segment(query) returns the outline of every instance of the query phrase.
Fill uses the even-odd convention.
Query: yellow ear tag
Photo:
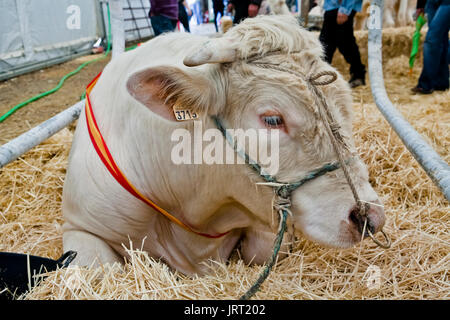
[[[199,118],[199,116],[196,112],[192,112],[192,111],[186,109],[182,109],[174,107],[173,109],[174,115],[177,121],[184,121],[191,120],[195,120]]]

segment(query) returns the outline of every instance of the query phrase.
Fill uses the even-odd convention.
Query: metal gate
[[[154,32],[149,18],[150,0],[125,0],[123,9],[124,18],[125,40],[128,41],[133,41],[138,40],[147,39],[154,36]]]

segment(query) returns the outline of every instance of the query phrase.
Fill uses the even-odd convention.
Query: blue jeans
[[[423,53],[423,68],[417,86],[427,91],[432,90],[445,90],[449,88],[449,74],[448,59],[449,41],[448,34],[450,26],[450,5],[439,5],[440,1],[438,0],[428,0],[426,4],[425,11],[427,15],[429,28],[425,39]]]
[[[197,25],[201,25],[203,20],[200,6],[200,2],[198,1],[196,1],[193,5],[192,10],[194,15],[196,19]]]
[[[154,16],[150,16],[152,27],[156,36],[160,35],[161,33],[174,31],[177,23],[177,20],[173,20],[167,17],[160,15],[156,15]]]

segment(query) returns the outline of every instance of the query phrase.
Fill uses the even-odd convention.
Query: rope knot
[[[358,199],[357,203],[358,211],[359,209],[359,214],[363,217],[367,217],[367,215],[370,209],[370,204],[366,202],[364,202]]]
[[[277,197],[273,204],[273,208],[278,212],[282,210],[285,210],[290,212],[291,202],[289,198],[287,198]]]
[[[286,185],[282,185],[276,189],[276,195],[279,197],[277,198],[288,200],[290,196],[291,192],[289,186],[289,184],[284,184]]]

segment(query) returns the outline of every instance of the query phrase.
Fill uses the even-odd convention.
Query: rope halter
[[[287,216],[292,216],[290,199],[292,192],[307,182],[342,167],[347,182],[350,187],[360,215],[364,220],[364,226],[361,234],[365,235],[367,223],[369,222],[368,213],[370,206],[367,202],[361,201],[351,176],[349,172],[348,165],[352,159],[344,159],[344,153],[348,148],[343,137],[340,132],[340,125],[335,119],[322,92],[318,87],[330,84],[337,80],[338,77],[335,71],[323,71],[307,77],[301,73],[273,63],[257,62],[262,57],[253,57],[245,61],[263,68],[272,69],[292,74],[300,79],[305,80],[310,91],[314,93],[314,98],[319,111],[318,114],[324,126],[333,146],[334,151],[338,157],[338,161],[326,164],[319,168],[308,172],[301,180],[291,183],[281,183],[277,181],[275,177],[264,173],[261,168],[256,162],[251,160],[247,154],[241,150],[238,150],[235,142],[232,137],[228,134],[220,119],[216,115],[212,117],[218,128],[226,138],[236,152],[245,159],[245,162],[253,168],[265,181],[261,184],[273,187],[275,198],[273,204],[273,209],[280,215],[280,221],[278,233],[274,243],[274,250],[264,270],[254,284],[241,298],[242,300],[251,298],[258,290],[261,285],[268,275],[276,260],[286,229]],[[391,241],[388,235],[381,228],[381,232],[385,239],[385,244],[375,238],[369,228],[367,228],[367,233],[374,243],[383,248],[389,248],[391,245]],[[277,51],[268,55],[281,54]]]
[[[324,71],[310,77],[307,82],[311,91],[315,93],[314,97],[319,108],[319,114],[323,123],[324,123],[327,133],[331,140],[335,152],[338,158],[348,184],[351,190],[359,211],[359,215],[364,218],[364,227],[361,233],[364,235],[369,218],[368,217],[368,212],[370,207],[369,203],[361,201],[351,176],[349,172],[347,164],[343,157],[343,149],[347,147],[339,131],[339,126],[327,104],[326,100],[321,92],[317,87],[329,84],[333,82],[337,79],[337,74],[333,71]],[[381,229],[381,231],[387,243],[383,243],[376,239],[368,227],[367,231],[370,238],[379,246],[383,248],[390,248],[391,244],[391,241],[388,235]],[[318,80],[325,76],[331,76],[331,78],[320,81]]]

